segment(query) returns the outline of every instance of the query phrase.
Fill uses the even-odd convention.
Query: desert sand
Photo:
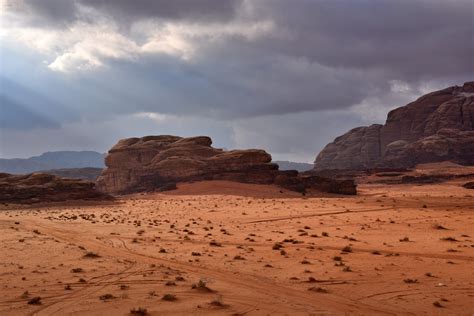
[[[346,196],[311,194],[305,196],[273,186],[253,185],[215,181],[180,185],[176,191],[125,196],[112,203],[82,202],[24,206],[9,204],[0,207],[0,315],[127,315],[134,309],[143,308],[151,315],[470,315],[474,312],[474,201],[472,190],[461,188],[462,180],[426,185],[400,185],[362,184],[357,196]]]

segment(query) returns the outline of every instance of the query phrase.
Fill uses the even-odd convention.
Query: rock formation
[[[58,176],[59,177],[73,179],[80,179],[87,180],[95,182],[102,172],[102,168],[67,168],[63,169],[59,169],[43,170],[37,172],[44,173]]]
[[[13,175],[4,173],[0,173],[0,202],[7,203],[22,203],[51,202],[73,200],[86,200],[109,199],[109,196],[100,192],[95,189],[95,184],[88,181],[62,178],[52,175],[40,173],[36,173],[24,175]]]
[[[351,169],[356,170],[376,168],[409,168],[421,163],[444,161],[448,160],[462,164],[474,165],[474,82],[467,82],[462,87],[454,86],[425,95],[413,102],[389,112],[385,125],[374,124],[368,127],[358,127],[337,138],[320,152],[315,161],[315,170],[332,169]]]
[[[254,149],[226,151],[211,147],[212,141],[209,137],[204,136],[185,138],[175,136],[164,135],[160,136],[148,136],[141,138],[132,138],[121,140],[110,150],[105,160],[106,168],[97,181],[98,188],[105,192],[115,194],[160,190],[164,190],[175,187],[177,182],[190,182],[204,180],[226,180],[246,183],[265,184],[276,184],[291,190],[302,192],[312,188],[335,193],[352,194],[356,193],[354,182],[326,179],[309,175],[304,176],[295,171],[280,171],[277,164],[271,163],[271,156],[263,150]]]
[[[464,184],[463,183],[463,187],[467,189],[474,189],[474,182],[468,182]]]

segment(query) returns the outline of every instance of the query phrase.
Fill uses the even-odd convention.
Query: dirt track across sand
[[[362,185],[358,196],[303,196],[274,187],[223,182],[206,182],[182,185],[177,191],[166,193],[126,196],[114,204],[77,204],[24,207],[5,205],[0,212],[0,315],[128,315],[132,308],[145,307],[150,315],[434,315],[438,314],[471,315],[474,311],[474,201],[471,191],[463,188],[456,182],[432,185]],[[27,304],[33,297],[40,297],[40,304]],[[201,280],[200,287],[191,288]]]

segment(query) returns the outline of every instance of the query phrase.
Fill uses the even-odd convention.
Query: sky
[[[166,134],[184,136],[207,135],[212,137],[215,146],[229,149],[262,148],[270,152],[275,160],[313,162],[318,152],[336,137],[357,126],[383,123],[389,110],[407,104],[423,94],[474,79],[474,2],[470,0],[128,0],[0,0],[0,158],[26,157],[56,150],[95,150],[104,153],[121,138]]]

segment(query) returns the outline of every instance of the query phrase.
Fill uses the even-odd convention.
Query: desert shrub
[[[33,305],[40,305],[42,304],[41,299],[41,297],[35,297],[31,298],[28,302],[28,304]]]
[[[83,257],[83,258],[87,258],[92,259],[98,258],[102,257],[98,254],[93,252],[87,252]]]
[[[344,252],[348,253],[352,252],[352,248],[349,246],[345,246],[342,250],[342,252]]]
[[[328,290],[324,288],[320,287],[312,287],[307,290],[319,293],[328,293]]]
[[[163,294],[162,300],[167,301],[176,301],[177,299],[177,297],[175,295],[171,294],[165,294],[164,296]]]
[[[213,290],[212,290],[207,286],[207,282],[202,279],[201,279],[196,283],[192,284],[192,289],[193,289],[204,292],[213,292]]]
[[[222,296],[221,298],[220,296],[216,298],[209,303],[212,306],[222,308],[227,307],[228,305],[223,303],[222,300]]]
[[[135,315],[144,316],[148,315],[148,312],[146,308],[139,307],[137,308],[133,308],[130,310],[130,314]]]
[[[456,238],[452,237],[448,236],[450,237],[444,237],[439,240],[445,241],[456,242],[458,241]]]
[[[408,284],[411,284],[418,283],[418,280],[416,279],[406,278],[408,279],[404,279],[404,282]]]
[[[113,299],[116,298],[114,295],[110,294],[104,294],[100,296],[99,295],[99,299],[104,301],[107,300]]]

